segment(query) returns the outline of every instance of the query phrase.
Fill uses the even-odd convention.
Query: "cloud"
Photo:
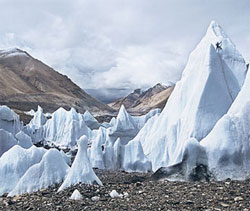
[[[143,88],[155,85],[157,83],[163,83],[167,84],[176,82],[178,80],[184,65],[181,55],[178,51],[178,45],[174,46],[165,46],[162,44],[155,46],[130,46],[123,50],[123,51],[116,59],[116,65],[107,71],[103,72],[99,74],[94,78],[97,84],[98,80],[103,82],[96,87],[102,88],[102,86],[110,88],[117,84],[121,87],[126,88]]]
[[[159,82],[166,83],[178,80],[189,55],[204,34],[211,20],[217,20],[232,39],[245,58],[249,61],[250,55],[248,47],[250,30],[249,23],[250,16],[249,12],[250,8],[249,0],[236,1],[232,0],[192,0],[188,1],[178,0],[161,0],[157,1],[143,0],[99,0],[77,0],[73,1],[63,0],[11,0],[7,1],[1,0],[0,5],[0,48],[17,47],[26,50],[35,57],[43,61],[62,73],[67,75],[83,89],[95,89],[120,90],[138,88],[146,88]]]

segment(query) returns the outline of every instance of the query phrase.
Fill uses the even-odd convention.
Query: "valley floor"
[[[69,188],[59,193],[56,192],[59,186],[55,186],[30,194],[25,194],[13,198],[7,197],[0,197],[0,210],[238,210],[250,211],[250,180],[242,181],[231,181],[229,180],[221,182],[180,182],[158,181],[152,181],[149,174],[130,173],[96,170],[95,171],[105,186],[101,187],[96,185],[78,185]],[[78,201],[70,200],[69,198],[75,189],[79,190],[84,199]],[[121,198],[111,198],[109,194],[113,189],[120,193],[128,192],[128,196]],[[99,201],[93,201],[91,197],[100,196]]]

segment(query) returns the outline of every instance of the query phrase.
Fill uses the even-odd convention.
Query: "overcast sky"
[[[235,44],[248,63],[250,59],[250,0],[66,0],[0,0],[0,48],[18,47],[28,51],[30,54],[48,64],[60,72],[67,75],[83,89],[105,89],[112,90],[118,88],[122,90],[138,88],[146,88],[159,82],[166,83],[178,80],[190,53],[204,35],[211,20],[218,22]]]

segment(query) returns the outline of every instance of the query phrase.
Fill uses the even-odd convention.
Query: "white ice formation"
[[[102,185],[102,183],[96,175],[92,168],[91,164],[89,161],[87,154],[87,148],[88,140],[86,136],[84,134],[78,141],[78,151],[74,161],[63,183],[58,190],[59,191],[60,191],[72,185],[74,185],[80,183],[91,184],[96,183],[100,185]]]
[[[52,143],[57,146],[64,147],[72,147],[76,145],[77,141],[82,135],[86,135],[88,137],[92,136],[91,135],[91,130],[87,127],[82,114],[77,113],[75,109],[73,107],[69,112],[62,108],[59,108],[58,110],[53,113],[51,119],[49,119],[43,127],[43,136],[46,141]]]
[[[208,156],[208,165],[210,169],[216,177],[216,178],[221,180],[226,178],[239,179],[245,179],[249,177],[250,173],[250,91],[250,72],[248,71],[245,82],[242,89],[229,110],[216,124],[212,131],[208,135],[208,136],[201,141],[201,145],[206,148]]]
[[[23,128],[23,124],[20,122],[19,117],[16,113],[6,106],[0,106],[0,129],[4,129],[4,130],[9,132],[13,134],[14,135],[19,132]]]
[[[19,194],[25,193],[26,192],[30,193],[41,189],[46,188],[54,184],[57,184],[63,181],[69,169],[69,166],[68,166],[58,150],[54,149],[50,149],[45,153],[40,162],[30,167],[21,178],[18,182],[15,187],[8,195],[9,196],[13,196]]]
[[[82,196],[80,192],[76,189],[75,189],[70,198],[72,200],[82,200],[83,197]]]
[[[13,133],[10,133],[4,130],[5,129],[0,129],[0,156],[1,158],[2,154],[9,150],[9,149],[18,143],[17,141],[12,134]]]
[[[40,162],[42,158],[46,151],[46,150],[42,148],[38,148],[34,146],[28,149],[25,149],[18,145],[16,145],[3,154],[0,158],[0,195],[4,194],[5,193],[9,193],[16,185],[20,179],[25,173],[29,168],[35,164]],[[31,180],[34,178],[30,178]]]
[[[15,136],[15,137],[17,140],[18,141],[17,144],[26,149],[30,148],[33,144],[31,139],[30,136],[29,136],[22,131],[18,132]]]
[[[174,90],[161,114],[153,121],[148,121],[144,127],[133,141],[141,141],[145,155],[151,160],[154,171],[163,166],[173,165],[182,161],[186,142],[191,138],[195,138],[199,143],[211,131],[218,120],[227,112],[241,88],[245,79],[246,69],[246,65],[243,58],[236,49],[234,45],[217,23],[212,22],[209,27],[206,34],[190,56],[187,64],[183,72],[181,80],[177,83]],[[222,49],[216,49],[216,43],[221,43]]]
[[[6,106],[0,106],[0,195],[7,193],[11,196],[22,193],[35,191],[63,181],[59,191],[77,183],[96,184],[103,185],[92,168],[146,172],[151,170],[155,171],[161,167],[166,167],[166,171],[185,169],[189,174],[199,165],[207,167],[214,177],[219,180],[227,178],[238,179],[247,179],[250,174],[250,82],[250,74],[243,58],[234,45],[218,24],[212,21],[206,34],[191,54],[182,75],[162,112],[154,110],[142,117],[132,117],[122,105],[117,117],[112,119],[109,123],[99,124],[87,110],[84,114],[79,114],[73,109],[67,111],[61,108],[54,112],[48,120],[40,107],[33,113],[34,117],[28,125],[24,127],[17,114]],[[62,148],[69,148],[70,152],[66,155],[63,151],[39,149],[32,145],[40,141]],[[78,142],[78,152],[70,169],[69,165],[72,157],[68,157],[69,153],[73,156],[77,149]]]
[[[93,116],[89,111],[87,111],[83,114],[83,118],[88,128],[92,129],[90,130],[97,129],[100,127],[100,124]]]

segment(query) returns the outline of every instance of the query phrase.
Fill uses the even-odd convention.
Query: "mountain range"
[[[153,87],[145,91],[138,89],[128,95],[117,100],[107,105],[88,94],[82,89],[74,83],[65,75],[63,75],[42,62],[34,58],[28,52],[15,48],[14,49],[4,50],[0,50],[0,105],[6,105],[15,110],[22,118],[26,123],[25,118],[27,118],[27,122],[31,119],[22,112],[36,109],[38,105],[42,107],[45,112],[53,112],[60,107],[62,107],[68,110],[72,107],[76,109],[77,112],[83,113],[87,110],[96,116],[115,116],[123,104],[129,112],[134,115],[140,115],[145,114],[152,109],[157,108],[163,109],[169,97],[173,90],[174,86],[168,87],[161,84],[157,84]]]
[[[168,99],[174,88],[174,86],[165,86],[159,83],[154,86],[144,91],[140,89],[137,89],[128,95],[117,100],[107,105],[117,110],[122,106],[120,105],[124,105],[127,110],[131,113],[135,115],[139,115],[148,113],[151,109],[158,108],[163,109]]]

